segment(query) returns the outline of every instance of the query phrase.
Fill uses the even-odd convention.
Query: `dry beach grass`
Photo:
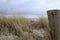
[[[0,17],[0,40],[49,40],[50,34],[49,34],[49,23],[48,23],[48,19],[43,17],[36,20],[36,21],[32,20],[33,19],[25,18],[25,17],[18,17],[18,18],[17,17],[13,17],[13,18],[11,17],[11,18],[7,18],[7,17]],[[41,33],[41,35],[39,37],[37,33],[39,33],[40,34]],[[45,34],[46,36],[43,36],[41,37],[41,35]],[[35,31],[35,30],[37,30]],[[46,30],[44,31],[44,30]],[[36,32],[37,31],[37,33]],[[41,29],[42,29],[42,30]],[[41,32],[40,32],[41,31]],[[37,35],[36,35],[37,34]],[[47,35],[46,35],[47,34]]]

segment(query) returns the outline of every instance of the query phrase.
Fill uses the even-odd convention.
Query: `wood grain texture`
[[[47,12],[49,21],[49,25],[51,30],[50,31],[51,36],[51,40],[60,40],[60,10],[48,10]]]

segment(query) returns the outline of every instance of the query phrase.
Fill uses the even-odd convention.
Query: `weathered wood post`
[[[51,35],[51,40],[60,40],[60,10],[48,10],[47,12],[49,21],[49,25],[51,30],[50,29],[51,33],[50,31]]]

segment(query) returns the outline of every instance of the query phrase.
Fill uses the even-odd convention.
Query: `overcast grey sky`
[[[16,14],[23,15],[24,15],[28,17],[34,17],[32,18],[42,15],[47,15],[46,11],[49,9],[60,9],[60,0],[0,0],[0,12],[7,12],[9,15],[12,14],[12,13],[18,15]],[[18,13],[17,14],[17,12],[18,12]]]

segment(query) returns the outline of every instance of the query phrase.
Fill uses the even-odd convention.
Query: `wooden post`
[[[48,10],[47,12],[49,21],[49,25],[51,30],[50,29],[51,36],[51,40],[60,40],[60,10]]]

